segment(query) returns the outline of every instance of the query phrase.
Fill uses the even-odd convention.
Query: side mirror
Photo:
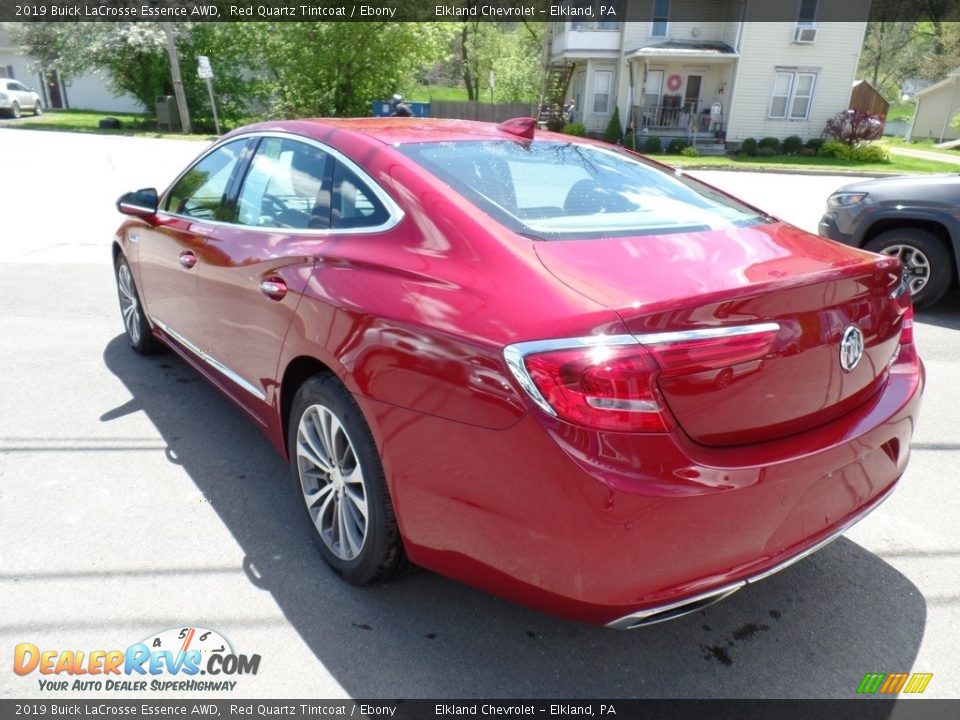
[[[119,198],[117,202],[117,210],[123,214],[141,217],[150,217],[156,215],[158,208],[158,194],[156,188],[145,188],[138,190],[126,193]]]

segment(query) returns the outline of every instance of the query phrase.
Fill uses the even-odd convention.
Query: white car
[[[42,101],[39,95],[18,81],[11,79],[0,79],[0,112],[14,118],[19,118],[22,110],[30,108],[35,116],[42,114]]]

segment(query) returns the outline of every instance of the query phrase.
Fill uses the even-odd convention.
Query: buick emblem
[[[839,357],[841,368],[846,372],[852,371],[859,363],[863,354],[864,344],[864,339],[862,331],[855,325],[850,325],[844,331],[840,342]]]

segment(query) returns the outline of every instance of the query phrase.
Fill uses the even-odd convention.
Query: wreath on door
[[[680,89],[682,82],[682,77],[678,74],[673,74],[668,77],[667,82],[667,87],[672,93]]]

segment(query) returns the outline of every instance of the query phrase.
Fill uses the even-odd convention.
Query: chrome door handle
[[[287,294],[287,286],[280,278],[269,278],[259,281],[259,288],[263,294],[272,300],[279,301]]]
[[[191,269],[197,264],[197,257],[190,251],[183,251],[178,258],[180,264],[186,269]]]

